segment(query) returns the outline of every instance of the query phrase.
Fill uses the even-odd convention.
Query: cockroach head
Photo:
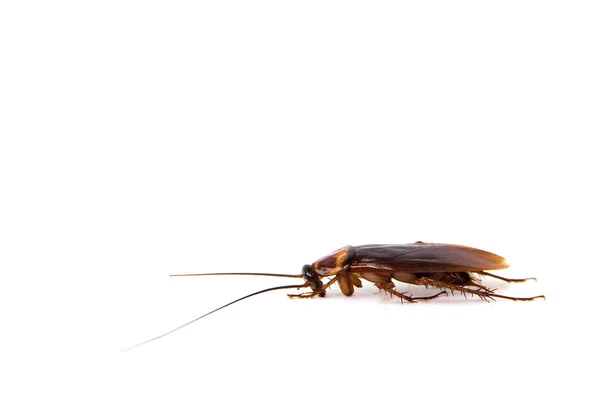
[[[305,281],[310,287],[313,292],[317,293],[321,297],[325,296],[325,291],[321,289],[323,288],[323,284],[318,275],[314,270],[311,265],[303,265],[302,272],[302,276]]]

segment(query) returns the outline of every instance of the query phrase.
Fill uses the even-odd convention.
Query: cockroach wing
[[[504,258],[492,253],[478,249],[465,246],[434,243],[424,243],[418,242],[413,244],[393,245],[366,245],[354,247],[354,257],[350,267],[351,271],[359,272],[392,271],[399,271],[419,273],[440,272],[456,272],[460,271],[473,272],[508,268]]]

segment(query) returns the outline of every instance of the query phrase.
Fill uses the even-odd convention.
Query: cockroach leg
[[[320,293],[316,292],[305,292],[307,293],[297,294],[288,294],[287,296],[290,298],[298,298],[302,299],[307,298],[312,298],[318,295]]]
[[[377,282],[375,285],[378,289],[382,290],[385,292],[390,294],[390,296],[394,295],[400,298],[403,303],[405,301],[411,303],[417,302],[410,296],[408,296],[404,293],[400,293],[394,289],[394,285],[392,282],[386,283]]]
[[[531,301],[538,298],[546,298],[542,295],[531,297],[515,297],[502,295],[494,293],[494,290],[486,288],[480,289],[473,289],[466,287],[435,280],[425,277],[423,277],[418,279],[419,284],[437,287],[441,289],[445,288],[453,291],[455,290],[461,292],[466,295],[466,293],[479,296],[482,300],[487,301],[489,299],[494,300],[495,298],[499,298],[517,301]]]
[[[428,300],[436,298],[442,295],[448,295],[447,291],[443,290],[441,290],[441,291],[433,295],[429,296],[417,297],[413,297],[414,300]]]
[[[526,278],[520,279],[512,279],[503,277],[493,274],[483,271],[477,273],[484,276],[488,276],[507,282],[524,282],[530,280],[538,281],[537,280],[537,279],[533,277]]]
[[[303,292],[305,293],[297,294],[288,294],[287,296],[290,298],[312,298],[320,294],[320,292]],[[299,290],[300,288],[296,289]]]
[[[325,295],[325,290],[340,279],[341,273],[332,278],[329,282],[328,282],[320,288],[312,292],[307,292],[300,294],[288,294],[289,299],[290,298],[312,298],[319,295]]]
[[[447,294],[446,290],[443,290],[436,294],[430,296],[418,297],[407,296],[406,293],[402,293],[395,290],[395,286],[393,282],[389,281],[391,282],[385,283],[378,282],[374,284],[377,288],[392,295],[399,297],[402,301],[406,301],[412,303],[416,302],[418,300],[428,300],[436,298],[443,294]]]
[[[403,301],[414,303],[419,300],[430,300],[449,293],[459,292],[466,296],[475,295],[486,301],[498,298],[519,301],[528,301],[546,297],[540,296],[524,298],[513,297],[496,294],[494,289],[484,286],[476,275],[487,276],[507,282],[521,282],[536,278],[510,279],[483,271],[509,268],[505,259],[493,253],[465,246],[435,243],[426,243],[419,241],[413,244],[393,245],[393,244],[353,246],[343,247],[310,264],[305,264],[299,275],[271,273],[224,273],[176,274],[171,276],[247,275],[292,278],[303,278],[303,284],[278,286],[260,290],[237,299],[212,310],[172,330],[128,348],[134,348],[164,337],[216,312],[241,301],[260,294],[277,290],[310,288],[299,294],[289,294],[289,298],[312,298],[316,296],[322,297],[326,295],[326,290],[336,282],[345,296],[353,296],[355,287],[362,288],[362,279],[373,283],[380,290]],[[414,297],[396,290],[393,280],[405,283],[438,289],[439,293],[423,297]],[[329,282],[323,283],[325,277]]]

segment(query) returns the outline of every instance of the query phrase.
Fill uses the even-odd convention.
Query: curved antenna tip
[[[220,310],[233,304],[256,295],[274,290],[287,289],[307,287],[309,285],[305,283],[301,285],[290,285],[273,287],[265,289],[249,294],[219,307],[209,312],[165,333],[140,343],[134,345],[124,349],[120,352],[125,352],[138,347],[162,338],[175,332],[205,317]]]

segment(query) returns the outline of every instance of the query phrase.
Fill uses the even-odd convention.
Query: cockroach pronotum
[[[304,284],[272,287],[255,292],[228,303],[166,333],[133,346],[126,350],[142,345],[166,336],[211,314],[233,304],[250,297],[273,290],[310,288],[310,291],[298,294],[287,294],[291,298],[303,298],[324,297],[328,288],[336,282],[345,296],[352,296],[356,287],[362,287],[361,278],[371,282],[381,291],[400,298],[402,302],[413,302],[432,299],[455,292],[474,295],[486,301],[499,298],[517,301],[529,301],[546,297],[542,295],[531,297],[514,297],[497,294],[494,289],[484,286],[474,274],[491,277],[507,282],[522,282],[536,278],[511,279],[492,274],[486,271],[509,268],[504,258],[489,252],[466,246],[418,242],[412,244],[347,246],[339,249],[309,265],[304,265],[301,274],[296,275],[263,273],[222,273],[174,274],[170,276],[249,275],[300,278],[304,279]],[[428,296],[416,297],[396,290],[393,279],[405,283],[439,289],[437,293]],[[326,277],[330,279],[324,284],[322,279]]]

